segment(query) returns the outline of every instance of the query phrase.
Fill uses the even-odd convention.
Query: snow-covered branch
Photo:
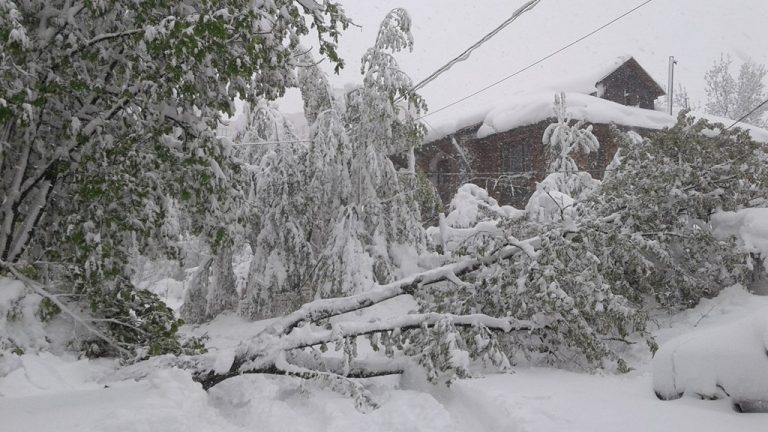
[[[118,38],[125,37],[144,32],[144,29],[133,29],[124,31],[107,33],[96,36],[85,42],[81,45],[77,47],[70,50],[67,54],[71,56],[81,51],[99,43]]]
[[[276,334],[287,334],[300,324],[307,321],[314,322],[353,311],[359,310],[401,295],[410,294],[424,286],[448,280],[475,271],[484,266],[512,258],[521,252],[532,257],[535,253],[535,249],[541,240],[537,237],[521,241],[509,239],[506,246],[494,253],[484,257],[470,258],[433,269],[407,277],[364,293],[341,298],[323,299],[311,302],[304,305],[298,310],[276,321],[266,332]]]
[[[386,332],[430,328],[447,321],[455,327],[484,327],[488,329],[507,333],[513,331],[529,331],[539,327],[535,323],[508,318],[496,318],[481,314],[459,315],[432,313],[412,314],[385,320],[362,323],[349,322],[335,324],[329,329],[318,330],[310,326],[306,326],[296,329],[288,335],[273,337],[258,336],[253,340],[242,345],[234,357],[230,367],[225,371],[214,367],[214,362],[198,362],[192,363],[194,370],[193,377],[207,389],[229,378],[243,374],[256,373],[274,373],[278,359],[287,352],[365,335]],[[345,377],[367,377],[398,373],[400,368],[391,364],[368,369],[363,364],[344,372]],[[174,366],[185,367],[181,363]]]
[[[116,341],[89,323],[90,320],[84,318],[70,308],[56,296],[51,294],[44,285],[37,282],[27,277],[16,269],[13,265],[4,261],[0,261],[0,266],[5,268],[19,280],[35,293],[49,300],[57,306],[60,310],[86,329],[95,336],[103,341],[120,353],[123,357],[127,358],[132,357],[131,353],[125,349]]]
[[[533,322],[517,320],[513,318],[495,318],[482,314],[460,315],[433,313],[424,313],[422,314],[410,314],[390,319],[367,322],[347,322],[334,324],[331,329],[305,334],[298,329],[285,338],[284,349],[295,349],[308,347],[330,342],[343,338],[360,336],[385,331],[415,329],[434,326],[441,321],[446,320],[457,327],[470,327],[483,326],[489,329],[503,332],[532,330],[537,327]]]

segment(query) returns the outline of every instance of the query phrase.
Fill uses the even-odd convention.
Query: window
[[[531,147],[529,143],[525,142],[518,142],[514,143],[503,144],[501,150],[501,156],[502,170],[506,173],[520,173],[529,171],[531,168]]]
[[[450,182],[450,172],[451,168],[450,163],[447,159],[441,159],[437,164],[437,183],[438,187],[442,187],[448,185]]]

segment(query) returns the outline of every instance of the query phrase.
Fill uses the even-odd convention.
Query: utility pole
[[[673,56],[669,56],[668,77],[668,90],[667,94],[668,98],[668,110],[670,115],[674,114],[673,113],[673,96],[674,86],[673,88],[674,82],[674,65],[678,63]]]

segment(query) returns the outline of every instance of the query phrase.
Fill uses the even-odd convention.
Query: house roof
[[[534,124],[546,119],[554,117],[552,109],[555,96],[550,92],[522,95],[512,100],[486,110],[481,117],[467,117],[462,127],[431,128],[426,141],[434,141],[465,128],[476,127],[476,138],[482,138],[523,126]],[[659,130],[675,125],[676,117],[663,112],[622,105],[611,101],[580,93],[566,93],[566,111],[573,120],[583,120],[590,123],[603,124],[613,123],[625,126]],[[758,142],[768,143],[768,130],[738,122],[735,126],[748,131],[752,139]],[[705,119],[713,123],[721,123],[729,126],[733,121],[699,112],[690,112],[689,116],[699,119]],[[712,133],[717,133],[715,128]]]
[[[647,73],[631,55],[623,55],[612,59],[604,64],[582,72],[575,72],[565,78],[532,88],[525,88],[502,96],[495,102],[469,110],[445,122],[428,125],[427,141],[436,140],[463,128],[481,123],[485,124],[489,116],[505,112],[505,117],[510,119],[503,124],[495,124],[491,126],[497,133],[523,125],[535,123],[552,116],[553,95],[562,92],[568,93],[569,108],[581,112],[580,116],[574,114],[573,118],[599,123],[608,123],[613,122],[627,126],[652,128],[659,129],[674,123],[674,119],[667,115],[649,110],[625,106],[595,97],[597,90],[597,85],[607,79],[620,69],[628,67],[640,73],[640,78],[655,90],[664,94],[662,87]],[[589,113],[595,110],[601,114],[594,116]],[[579,104],[581,108],[572,107],[570,103]],[[660,120],[659,115],[665,115],[667,120]],[[514,120],[510,118],[515,115],[521,116]],[[607,114],[611,110],[615,112],[611,115]],[[598,118],[606,120],[601,122]]]
[[[566,93],[566,111],[573,120],[582,120],[592,123],[608,124],[613,123],[625,126],[652,129],[661,129],[674,125],[675,118],[663,112],[622,105],[614,102],[589,95],[578,93]],[[554,103],[554,97],[552,93],[547,92],[520,97],[503,106],[496,107],[487,113],[477,133],[477,137],[480,138],[538,122],[545,119],[554,117],[552,108]]]

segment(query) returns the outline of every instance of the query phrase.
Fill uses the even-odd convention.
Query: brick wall
[[[545,128],[555,120],[550,119],[534,124],[521,127],[479,139],[475,136],[480,124],[464,128],[449,136],[426,144],[417,153],[417,168],[426,174],[436,187],[446,207],[460,185],[466,183],[474,183],[484,188],[501,204],[509,204],[519,208],[523,208],[535,188],[536,182],[541,180],[548,174],[546,170],[547,162],[542,138]],[[590,172],[593,177],[602,179],[605,168],[611,161],[619,145],[610,132],[610,124],[593,124],[593,132],[600,143],[600,151],[592,155],[576,154],[574,158],[582,170]],[[646,135],[653,131],[633,129],[642,135]],[[619,127],[625,131],[631,128]]]

